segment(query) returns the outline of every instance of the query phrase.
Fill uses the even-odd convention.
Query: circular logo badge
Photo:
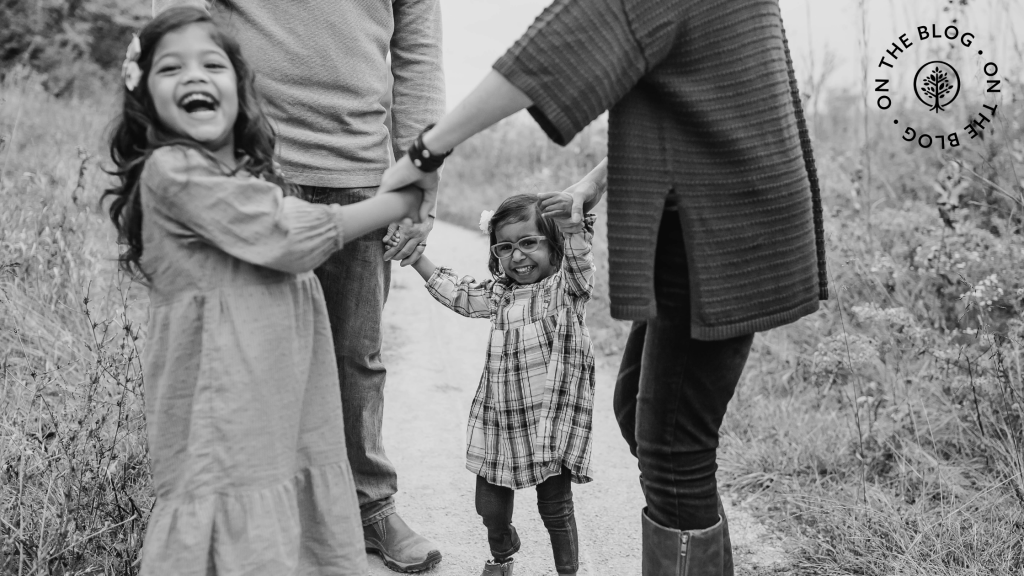
[[[915,40],[904,31],[882,52],[877,65],[878,75],[874,78],[877,108],[882,112],[890,111],[899,92],[905,95],[894,111],[903,117],[889,117],[905,142],[915,143],[921,148],[930,148],[935,142],[941,150],[959,147],[962,142],[984,137],[985,133],[994,123],[1002,96],[998,64],[986,57],[984,50],[974,46],[975,34],[969,31],[962,31],[954,23],[942,28],[936,24],[917,26]],[[931,60],[917,68],[917,62],[934,58],[938,48],[948,53],[945,60]],[[910,88],[920,103],[937,116],[923,112],[909,95]],[[957,130],[952,123],[965,117],[967,123]],[[954,103],[962,90],[967,100]],[[963,77],[950,61],[965,71]],[[913,84],[909,82],[914,69]],[[921,58],[914,62],[915,55]],[[918,53],[927,48],[925,54]]]
[[[918,99],[936,113],[942,111],[955,100],[960,91],[960,78],[955,68],[946,62],[935,60],[927,63],[920,67],[914,78],[914,90]]]

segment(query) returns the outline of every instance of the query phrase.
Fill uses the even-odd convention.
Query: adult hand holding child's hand
[[[553,219],[556,224],[562,232],[571,234],[582,230],[582,206],[583,202],[566,189],[566,191],[554,192],[542,192],[537,195],[542,199],[540,204],[543,216]]]
[[[560,228],[569,232],[578,230],[567,229],[566,225],[582,227],[584,213],[590,210],[604,194],[607,188],[607,159],[604,159],[598,166],[578,182],[559,192],[544,192],[537,194],[541,199],[542,216],[555,218]]]
[[[412,218],[407,218],[389,227],[388,233],[385,237],[385,260],[401,260],[401,266],[407,266],[415,263],[423,253],[427,238],[433,227],[440,171],[432,173],[423,173],[413,166],[404,156],[400,161],[386,171],[376,195],[392,192],[411,184],[423,190],[423,200],[415,215],[420,222],[414,222]]]

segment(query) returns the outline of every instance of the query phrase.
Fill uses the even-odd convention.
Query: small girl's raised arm
[[[569,293],[582,298],[589,299],[592,295],[595,282],[595,265],[592,250],[592,242],[596,217],[592,214],[585,214],[582,222],[576,225],[580,230],[570,234],[563,231],[564,245],[564,254],[562,270],[565,281],[565,290]]]

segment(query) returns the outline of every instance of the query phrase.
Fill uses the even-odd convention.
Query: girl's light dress
[[[143,356],[148,438],[156,500],[143,545],[141,573],[154,576],[217,575],[365,574],[367,570],[358,505],[346,452],[341,403],[331,332],[320,284],[310,271],[344,244],[336,207],[309,204],[283,196],[280,187],[247,175],[228,176],[200,152],[180,146],[157,149],[146,163],[141,180],[143,219],[143,266],[151,280],[148,338]]]
[[[466,317],[491,319],[492,328],[484,371],[471,407],[467,435],[467,468],[490,483],[515,489],[534,486],[568,468],[575,483],[591,482],[590,467],[593,401],[595,387],[593,347],[585,322],[586,304],[593,294],[594,264],[591,249],[594,215],[586,215],[578,233],[564,234],[565,254],[561,268],[554,275],[534,284],[520,285],[506,277],[467,285],[451,269],[438,267],[426,283],[430,293],[438,302]]]

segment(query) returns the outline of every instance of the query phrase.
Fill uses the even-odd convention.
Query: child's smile
[[[160,121],[170,130],[198,142],[211,151],[224,156],[223,161],[233,164],[234,142],[233,134],[238,112],[237,78],[233,65],[224,50],[212,39],[206,26],[196,24],[166,34],[159,42],[154,52],[153,63],[148,78],[148,87]]]
[[[194,91],[188,93],[179,100],[179,106],[184,109],[186,113],[198,120],[208,120],[215,117],[219,102],[213,95],[205,91]]]
[[[521,247],[514,247],[510,256],[499,257],[499,262],[502,268],[511,279],[520,284],[530,284],[538,282],[552,275],[555,271],[555,266],[551,263],[550,250],[535,222],[536,215],[525,221],[502,224],[496,231],[495,237],[498,244],[507,242],[515,244],[526,238],[541,236],[533,251],[525,253]]]

